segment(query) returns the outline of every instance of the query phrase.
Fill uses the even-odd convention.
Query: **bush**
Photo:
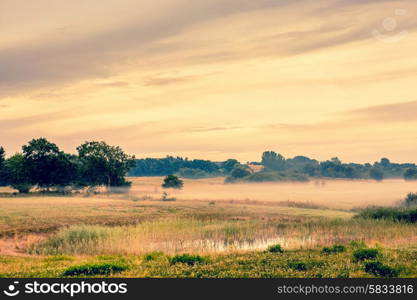
[[[370,262],[365,264],[365,272],[372,274],[376,276],[385,277],[396,277],[398,276],[400,272],[398,272],[400,271],[393,268],[383,264],[381,262],[377,261],[375,262]]]
[[[368,219],[385,219],[395,221],[399,221],[411,223],[417,223],[417,208],[400,208],[378,207],[368,208],[363,210],[358,214],[354,217]]]
[[[152,252],[145,255],[144,258],[145,261],[153,261],[158,259],[159,258],[164,256],[164,253],[162,252],[154,251],[156,252]]]
[[[203,264],[208,262],[208,258],[197,255],[194,255],[184,254],[182,255],[177,255],[171,258],[171,264],[173,265],[179,263],[188,264],[186,265],[193,266],[197,264]]]
[[[164,181],[162,185],[163,188],[167,188],[182,189],[183,185],[184,185],[183,181],[176,176],[174,175],[169,175],[164,178]]]
[[[268,247],[267,252],[274,253],[283,253],[284,251],[281,246],[282,245],[277,244],[275,245],[271,245],[273,246]]]
[[[125,265],[121,265],[112,263],[107,263],[103,264],[89,264],[78,266],[74,266],[67,269],[63,274],[63,276],[77,276],[84,275],[88,276],[101,275],[108,275],[122,272],[128,269],[129,268]]]
[[[292,261],[288,263],[288,267],[289,267],[295,270],[302,271],[306,271],[311,269],[315,267],[319,267],[324,265],[324,263],[323,262],[313,261]]]
[[[246,178],[247,181],[254,182],[279,182],[290,181],[305,182],[309,181],[309,177],[305,174],[300,173],[296,172],[287,172],[267,171],[263,171],[255,173],[254,173],[250,175]]]
[[[372,249],[368,248],[370,249],[359,249],[353,252],[353,256],[355,261],[361,261],[371,259],[375,259],[381,255],[378,249]]]
[[[14,189],[19,191],[19,193],[23,193],[25,194],[29,193],[33,186],[31,184],[27,183],[18,183],[14,184],[11,184],[11,187]]]
[[[405,206],[409,207],[412,206],[417,206],[417,193],[409,193],[405,199]]]
[[[322,249],[322,253],[324,254],[328,254],[341,253],[346,251],[346,247],[342,245],[335,245],[331,247],[325,247]]]
[[[359,249],[366,248],[367,246],[364,241],[354,241],[356,240],[352,241],[349,243],[352,248]]]

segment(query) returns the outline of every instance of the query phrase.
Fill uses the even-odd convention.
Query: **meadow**
[[[413,190],[413,183],[396,180],[388,180],[383,182],[331,180],[303,183],[277,183],[223,184],[222,178],[187,180],[182,191],[168,190],[169,201],[161,201],[160,177],[134,178],[134,185],[128,193],[97,194],[92,196],[78,195],[67,196],[41,195],[22,196],[3,193],[0,199],[0,277],[121,276],[126,277],[367,277],[384,276],[365,264],[379,263],[396,271],[390,275],[405,277],[417,277],[417,227],[415,223],[356,218],[358,208],[373,205],[396,206],[407,193]],[[354,252],[363,249],[376,248],[379,256],[367,261],[355,261]],[[330,249],[335,245],[343,246],[343,252],[323,251],[324,246]],[[278,244],[283,251],[268,251],[268,247]]]

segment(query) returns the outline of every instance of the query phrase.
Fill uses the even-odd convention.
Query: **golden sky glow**
[[[57,143],[62,149],[71,152],[85,140],[102,140],[119,145],[132,154],[156,157],[168,154],[219,160],[235,157],[243,161],[258,160],[263,150],[275,150],[287,157],[302,154],[323,160],[338,155],[344,161],[372,162],[385,155],[396,161],[417,161],[417,1],[347,0],[310,1],[306,0],[152,0],[72,0],[0,0],[0,142],[10,154],[16,151],[31,138],[43,136]]]

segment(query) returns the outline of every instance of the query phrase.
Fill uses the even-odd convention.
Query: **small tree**
[[[167,188],[182,189],[184,184],[183,181],[176,176],[174,175],[169,175],[164,178],[164,181],[162,185],[163,188]]]
[[[21,193],[28,193],[32,187],[28,173],[26,167],[25,159],[22,154],[18,153],[7,159],[5,165],[6,165],[7,179],[8,182],[12,188],[17,189]]]

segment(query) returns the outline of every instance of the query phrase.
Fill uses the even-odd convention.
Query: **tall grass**
[[[334,220],[322,219],[301,221],[297,223],[262,220],[245,220],[233,221],[205,220],[188,218],[180,219],[173,218],[164,220],[144,222],[138,225],[109,227],[89,225],[65,227],[45,240],[33,245],[28,249],[28,253],[53,255],[62,254],[141,254],[156,251],[161,251],[172,254],[181,253],[206,253],[261,250],[278,243],[285,249],[305,249],[320,246],[325,246],[357,240],[368,241],[376,241],[392,246],[407,242],[417,236],[417,228],[410,224],[405,224],[381,220],[377,221],[360,219],[346,220]]]

